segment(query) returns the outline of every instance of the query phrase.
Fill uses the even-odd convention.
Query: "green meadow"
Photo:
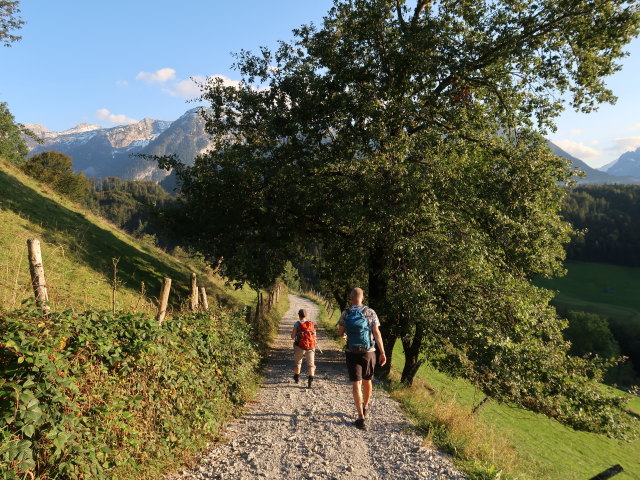
[[[567,276],[551,279],[537,279],[536,284],[558,292],[554,301],[560,306],[570,310],[589,312],[640,324],[640,268],[628,267],[597,263],[577,262],[567,262]]]
[[[491,430],[489,438],[505,440],[495,447],[494,466],[496,470],[507,469],[511,478],[585,480],[616,464],[622,465],[625,471],[615,476],[616,480],[637,480],[640,476],[640,440],[627,442],[611,439],[606,436],[576,431],[542,415],[489,401],[474,417],[482,425],[476,430]],[[453,379],[424,364],[417,374],[418,384],[413,395],[400,395],[400,401],[418,423],[427,425],[426,430],[433,427],[433,404],[445,404],[451,400],[468,411],[485,397],[468,382],[460,379]],[[394,369],[400,370],[405,363],[400,344],[394,349],[393,358]],[[629,406],[640,413],[640,398],[632,398]],[[511,448],[515,454],[515,460],[509,460],[509,465],[505,465],[505,458],[511,454]],[[425,391],[431,392],[424,396]]]

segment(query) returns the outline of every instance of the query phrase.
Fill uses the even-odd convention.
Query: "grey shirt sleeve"
[[[375,326],[379,327],[380,326],[380,322],[378,317],[376,313],[372,308],[366,307],[364,314],[368,319],[371,326]]]
[[[337,325],[340,326],[345,326],[346,320],[346,316],[347,310],[343,311],[338,321]]]

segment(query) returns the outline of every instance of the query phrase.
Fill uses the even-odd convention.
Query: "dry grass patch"
[[[425,384],[422,380],[416,379],[412,387],[401,386],[394,377],[390,384],[390,392],[393,398],[399,402],[415,422],[416,426],[425,437],[425,446],[443,451],[454,455],[458,464],[464,469],[470,479],[515,478],[524,478],[517,473],[523,470],[513,446],[510,441],[492,427],[474,416],[471,408],[461,405],[455,397],[446,396]]]

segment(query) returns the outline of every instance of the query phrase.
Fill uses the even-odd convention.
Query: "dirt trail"
[[[263,386],[253,407],[246,415],[228,424],[226,432],[228,441],[217,445],[202,458],[199,465],[169,478],[173,480],[226,479],[254,479],[258,478],[281,479],[432,479],[463,480],[463,476],[453,468],[446,455],[423,447],[421,439],[410,431],[410,425],[399,411],[396,403],[375,385],[368,432],[354,428],[355,412],[343,354],[320,328],[318,334],[320,352],[316,353],[316,379],[311,389],[306,388],[306,367],[304,363],[299,385],[294,384],[292,378],[292,343],[290,333],[300,308],[305,308],[310,318],[316,321],[318,313],[316,305],[307,299],[290,295],[290,309],[284,317],[266,364]]]

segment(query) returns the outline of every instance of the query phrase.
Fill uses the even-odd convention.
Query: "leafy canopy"
[[[53,150],[39,153],[33,156],[25,162],[22,166],[23,171],[30,176],[42,182],[50,185],[59,192],[76,201],[80,201],[85,199],[89,193],[90,183],[84,174],[80,173],[76,175],[73,171],[72,160],[68,155]]]
[[[447,372],[464,377],[496,399],[539,411],[578,428],[620,434],[624,428],[618,400],[603,396],[593,379],[600,378],[602,365],[568,356],[569,345],[561,336],[566,325],[548,304],[551,294],[530,284],[533,275],[551,276],[562,272],[563,246],[571,229],[558,214],[571,171],[566,161],[552,154],[541,134],[551,128],[565,101],[585,113],[615,98],[603,79],[619,69],[624,47],[639,30],[637,2],[613,0],[597,1],[443,1],[337,0],[320,27],[306,25],[294,31],[295,39],[272,52],[263,47],[259,54],[238,53],[236,67],[243,77],[239,87],[225,85],[220,79],[209,78],[202,95],[212,106],[205,114],[207,128],[216,140],[216,150],[197,158],[191,168],[165,157],[160,164],[176,168],[182,184],[182,198],[195,225],[194,242],[224,258],[229,276],[263,286],[284,270],[287,260],[311,261],[323,280],[324,289],[342,303],[345,291],[356,284],[365,285],[370,303],[382,318],[386,351],[400,338],[407,360],[402,379],[410,384],[420,364],[427,360]]]
[[[16,123],[14,117],[9,110],[6,102],[0,102],[0,157],[4,158],[9,161],[17,165],[23,162],[28,153],[28,149],[24,139],[25,134],[35,139],[35,135],[20,124]]]
[[[21,37],[11,33],[20,29],[25,22],[17,15],[20,13],[19,5],[19,1],[15,0],[0,0],[0,41],[7,47],[11,46],[11,43],[15,42],[21,39]]]

